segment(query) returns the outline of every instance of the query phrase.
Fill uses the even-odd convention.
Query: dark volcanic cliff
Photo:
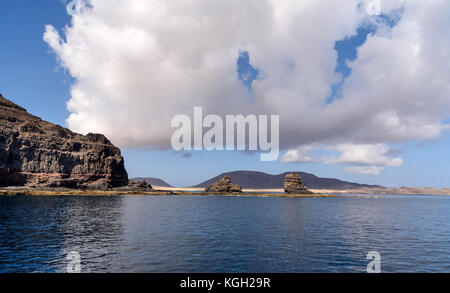
[[[89,188],[103,188],[124,186],[128,184],[128,177],[120,150],[116,147],[103,135],[97,134],[80,135],[60,126],[44,121],[37,117],[30,114],[21,107],[4,98],[0,94],[0,186],[27,186],[50,187]]]

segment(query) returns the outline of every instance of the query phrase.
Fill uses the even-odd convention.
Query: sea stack
[[[303,183],[300,174],[297,172],[291,172],[285,176],[284,187],[284,189],[285,193],[290,194],[310,194],[311,192],[307,190],[305,186],[303,186]]]
[[[0,95],[0,186],[56,187],[102,189],[125,186],[128,184],[128,176],[124,166],[124,161],[119,149],[112,144],[104,135],[98,134],[80,135],[60,126],[42,120],[38,117],[31,115],[23,108],[6,99]]]
[[[231,177],[227,176],[209,186],[205,189],[206,192],[221,193],[240,193],[242,192],[242,188],[240,185],[234,184],[231,183]]]

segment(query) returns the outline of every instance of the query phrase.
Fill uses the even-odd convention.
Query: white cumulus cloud
[[[44,39],[56,55],[60,63],[75,79],[68,105],[71,114],[67,121],[70,128],[81,133],[102,132],[120,146],[154,149],[170,148],[170,119],[177,114],[192,114],[193,106],[203,106],[205,114],[280,114],[280,146],[289,151],[282,161],[315,161],[305,146],[321,145],[334,148],[343,153],[333,162],[352,164],[364,162],[367,166],[354,166],[350,171],[375,175],[381,167],[402,165],[400,159],[381,155],[382,147],[391,143],[436,138],[448,127],[442,123],[450,114],[450,36],[447,31],[450,26],[450,1],[440,0],[382,1],[382,12],[385,16],[401,10],[398,22],[393,28],[366,13],[365,5],[370,1],[350,0],[343,1],[289,0],[174,0],[168,1],[146,0],[91,0],[89,7],[72,16],[71,24],[60,33],[50,25],[46,26]],[[358,27],[370,21],[379,27],[357,51],[357,59],[348,63],[353,72],[343,83],[340,98],[328,104],[327,99],[331,92],[331,86],[342,78],[335,72],[337,56],[335,42],[356,34]],[[252,94],[238,78],[236,61],[241,50],[249,51],[251,64],[260,71],[261,78],[254,81]],[[365,156],[361,146],[351,150],[343,149],[343,145],[370,145],[374,148],[364,149],[375,156]]]

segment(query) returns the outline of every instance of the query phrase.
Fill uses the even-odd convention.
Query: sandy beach
[[[450,196],[450,188],[431,188],[409,187],[403,187],[399,188],[371,188],[349,189],[344,190],[332,189],[308,189],[312,192],[316,194],[337,194],[341,195],[346,194],[389,194],[412,195],[446,195]],[[155,189],[163,191],[170,191],[170,190],[178,192],[200,192],[204,191],[204,188],[180,187],[168,187],[154,186]],[[284,193],[284,190],[282,188],[276,189],[245,189],[244,187],[243,192],[250,193]]]

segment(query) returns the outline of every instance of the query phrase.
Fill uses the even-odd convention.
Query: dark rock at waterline
[[[23,108],[6,99],[0,95],[0,186],[64,187],[73,188],[105,189],[115,187],[126,186],[128,182],[128,176],[124,166],[124,161],[119,149],[113,145],[104,135],[96,134],[80,135],[60,126],[42,120],[38,117],[31,115]]]
[[[129,180],[128,183],[128,185],[122,187],[116,188],[113,189],[116,191],[131,191],[135,192],[146,191],[153,191],[153,187],[148,183],[144,181],[139,181]]]
[[[231,177],[227,176],[223,178],[207,187],[206,187],[205,191],[207,192],[220,193],[227,193],[231,192],[232,193],[236,192],[237,193],[241,193],[242,191],[242,187],[236,184],[232,184],[231,181]]]

